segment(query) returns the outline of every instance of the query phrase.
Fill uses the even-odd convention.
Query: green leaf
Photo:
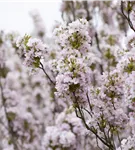
[[[133,71],[135,71],[135,64],[134,60],[131,59],[130,62],[124,69],[125,72],[130,73]]]
[[[92,63],[90,67],[92,71],[94,71],[96,66],[96,64]]]
[[[112,46],[113,45],[115,45],[116,41],[115,39],[111,34],[107,40],[107,43]]]
[[[0,68],[0,77],[6,78],[6,77],[8,73],[8,68],[7,68],[3,67],[5,68]]]
[[[30,129],[30,138],[29,142],[32,143],[35,137],[34,134],[34,130],[32,129]]]
[[[80,34],[78,32],[74,32],[72,35],[72,36],[69,37],[69,41],[71,46],[75,49],[77,49],[81,46],[82,42],[82,38]]]
[[[3,41],[1,37],[0,38],[0,45],[2,45]]]
[[[40,58],[38,57],[34,57],[34,62],[33,63],[34,67],[38,68],[40,64]]]
[[[28,42],[31,37],[32,36],[30,36],[26,34],[25,33],[24,40],[24,44],[26,48],[26,50],[30,50],[30,49],[27,45]]]
[[[69,91],[71,92],[75,92],[80,86],[79,82],[78,84],[73,84],[69,85]]]
[[[132,101],[134,104],[135,100],[135,96],[133,99],[132,97]]]
[[[8,112],[7,115],[9,121],[13,121],[15,119],[16,115],[14,112]]]
[[[53,59],[57,58],[56,57],[56,53],[52,52],[51,51],[50,57]]]
[[[9,139],[8,142],[9,146],[10,145],[13,143],[12,139]]]
[[[109,48],[108,48],[105,54],[105,57],[108,59],[113,59],[114,57],[111,53]]]
[[[26,131],[29,127],[29,124],[27,120],[24,120],[24,128]]]
[[[56,88],[52,88],[50,94],[51,98],[54,98],[55,96],[55,92],[57,92],[57,89]]]

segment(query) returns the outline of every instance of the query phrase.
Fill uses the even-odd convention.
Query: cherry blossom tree
[[[131,1],[63,1],[60,6],[63,22],[57,22],[53,28],[52,38],[47,37],[43,21],[39,13],[34,11],[30,13],[34,24],[34,32],[30,35],[21,36],[14,32],[8,33],[4,31],[0,31],[0,123],[0,149],[3,150],[99,150],[135,150],[135,3]]]

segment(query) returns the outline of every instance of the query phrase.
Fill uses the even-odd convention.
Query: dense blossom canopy
[[[0,31],[0,150],[96,150],[100,149],[105,150],[135,150],[135,3],[130,1],[104,1],[100,2],[96,1],[63,1],[60,9],[64,23],[58,23],[54,26],[54,30],[52,34],[52,38],[47,37],[43,21],[38,12],[30,12],[34,23],[34,32],[30,35],[21,36],[14,32],[10,33]]]

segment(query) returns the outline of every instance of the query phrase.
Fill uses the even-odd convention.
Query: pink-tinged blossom
[[[30,67],[31,66],[39,67],[40,63],[40,59],[43,59],[44,58],[46,53],[47,53],[47,46],[44,44],[43,43],[41,40],[34,38],[33,40],[30,36],[26,35],[23,38],[19,39],[18,38],[17,45],[20,50],[22,49],[23,50],[24,58],[24,64]]]
[[[62,130],[60,129],[62,128],[53,126],[51,127],[52,126],[46,128],[46,134],[44,135],[43,148],[48,149],[49,149],[49,147],[53,149],[54,148],[56,147],[61,148],[71,148],[71,150],[73,150],[76,144],[76,142],[75,135],[70,131]]]
[[[84,19],[79,19],[81,20],[77,20],[74,22],[69,24],[68,26],[64,25],[60,26],[60,27],[55,29],[54,32],[55,37],[56,41],[56,42],[62,49],[66,49],[67,50],[71,48],[77,50],[78,50],[82,53],[84,54],[84,53],[90,50],[91,39],[89,35],[88,28],[88,22]]]
[[[31,14],[35,25],[34,35],[36,38],[27,35],[20,37],[14,33],[0,33],[0,107],[0,149],[5,150],[35,150],[39,149],[44,150],[93,150],[97,149],[122,150],[131,150],[135,149],[135,67],[135,38],[133,33],[130,37],[130,32],[129,28],[134,28],[134,2],[86,2],[88,1],[76,2],[62,2],[61,10],[64,23],[56,25],[52,38],[43,37],[45,34],[43,22],[39,14],[35,12]]]
[[[122,147],[122,150],[134,150],[135,148],[135,139],[134,134],[133,136],[129,136],[127,139],[123,139],[121,142],[121,147],[117,148],[117,150],[121,150]]]

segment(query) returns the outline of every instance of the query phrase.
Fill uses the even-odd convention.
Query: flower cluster
[[[40,59],[42,59],[47,51],[47,46],[44,44],[43,44],[41,40],[34,38],[33,40],[30,36],[26,35],[22,38],[19,38],[17,42],[17,47],[23,51],[24,57],[25,57],[24,62],[27,66],[31,66],[34,65],[35,67],[39,67],[40,63]]]
[[[132,149],[134,150],[135,146],[135,137],[133,136],[134,137],[129,136],[127,139],[123,139],[121,142],[121,147],[120,147],[116,150],[121,150],[122,147],[122,150],[131,150],[129,149],[133,150]]]
[[[75,113],[73,111],[71,107],[70,109],[66,110],[65,110],[57,116],[55,124],[55,126],[50,126],[46,127],[46,132],[43,139],[42,144],[42,149],[49,149],[51,150],[55,148],[59,150],[66,149],[73,150],[77,149],[78,150],[84,149],[83,148],[85,144],[86,143],[83,143],[84,138],[87,141],[89,137],[93,137],[89,135],[86,129],[84,127],[80,119],[76,117]],[[96,142],[93,140],[88,144],[90,149],[92,143],[93,141],[93,148],[94,146],[94,141],[95,143],[95,148],[96,146]]]

